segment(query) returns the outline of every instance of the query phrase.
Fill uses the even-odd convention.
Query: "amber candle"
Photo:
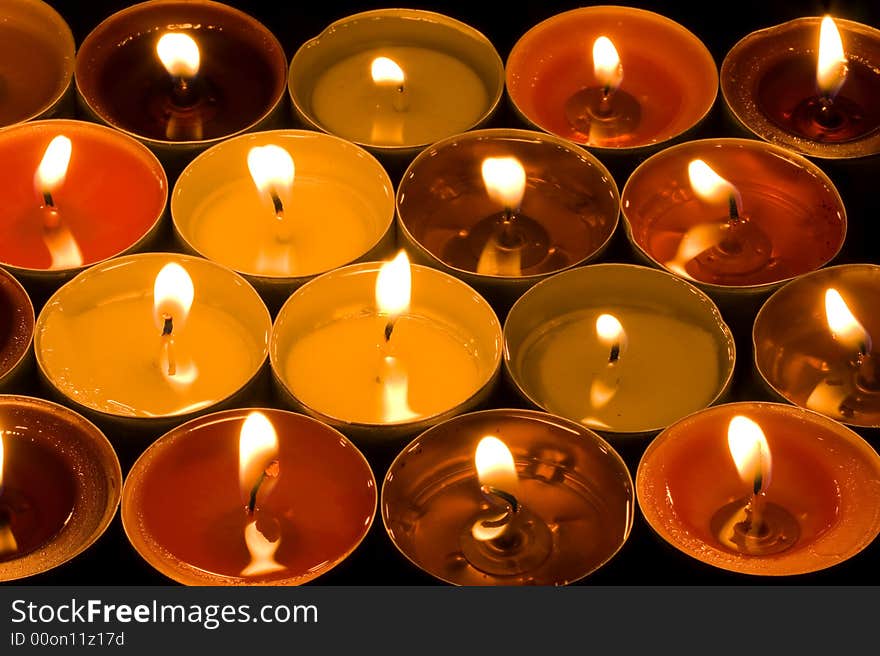
[[[368,531],[375,515],[377,495],[375,479],[366,459],[344,436],[318,421],[299,414],[273,409],[254,410],[236,409],[201,417],[175,428],[147,449],[126,478],[122,506],[122,521],[132,545],[148,563],[173,580],[189,585],[295,585],[314,579],[343,561],[359,544]],[[249,462],[241,453],[249,447],[257,450]]]
[[[653,12],[622,6],[598,6],[580,8],[561,13],[538,24],[521,37],[510,52],[506,67],[507,92],[516,110],[527,122],[544,130],[607,153],[654,147],[682,135],[701,121],[711,109],[717,93],[718,72],[711,54],[696,36],[674,21]]]
[[[37,398],[1,395],[0,400],[0,446],[2,450],[0,483],[0,581],[9,581],[36,575],[61,565],[87,549],[103,534],[116,512],[122,485],[122,477],[119,462],[109,442],[97,428],[82,417],[65,407]]]
[[[0,199],[5,210],[0,214],[0,229],[5,234],[0,243],[0,263],[18,276],[38,299],[85,268],[118,255],[146,248],[153,243],[159,232],[168,194],[167,178],[161,164],[148,149],[133,139],[112,129],[83,121],[52,119],[10,127],[0,134]]]
[[[40,117],[46,118],[67,109],[65,101],[72,84],[75,43],[69,26],[57,11],[41,0],[5,0],[3,7],[3,19],[0,23],[0,127]]]
[[[785,281],[823,266],[833,259],[843,246],[848,218],[841,198],[831,180],[812,162],[781,147],[754,140],[734,139],[705,139],[672,146],[648,158],[631,175],[622,192],[623,217],[627,235],[637,254],[651,263],[695,283],[723,305],[743,295],[761,297]]]
[[[219,140],[244,131],[265,126],[279,106],[285,90],[287,61],[282,47],[273,34],[252,17],[228,5],[208,0],[160,0],[136,4],[112,15],[96,27],[82,43],[77,53],[75,77],[79,100],[88,113],[100,121],[133,135],[154,148],[166,164],[178,165],[198,151]],[[168,42],[167,51],[159,53],[159,41],[169,33],[179,40]]]
[[[847,560],[869,545],[880,531],[880,458],[871,446],[853,431],[821,415],[793,406],[769,403],[747,402],[718,406],[694,414],[670,426],[648,446],[639,465],[636,478],[637,501],[647,521],[660,537],[688,556],[718,568],[744,574],[775,576],[802,574],[822,570]]]
[[[869,264],[847,264],[828,268],[800,277],[781,288],[766,301],[757,316],[753,327],[754,359],[757,373],[774,394],[791,403],[822,413],[848,425],[862,427],[880,427],[880,381],[875,363],[877,355],[874,339],[880,336],[880,267]]]
[[[457,585],[564,585],[578,580],[597,570],[615,555],[628,538],[633,520],[633,489],[630,474],[617,452],[596,434],[582,426],[555,416],[529,410],[495,409],[459,416],[425,431],[402,451],[389,469],[382,487],[382,518],[393,544],[414,564],[440,580]]]
[[[18,281],[4,269],[0,269],[0,393],[9,392],[18,387],[32,362],[31,351],[35,321],[34,308],[26,291]]]
[[[398,224],[405,244],[418,262],[437,267],[465,281],[482,293],[502,316],[523,292],[537,282],[559,271],[594,260],[605,250],[616,228],[619,212],[619,198],[616,183],[604,165],[591,154],[561,138],[534,131],[503,129],[472,130],[434,144],[418,155],[404,175],[397,191]]]

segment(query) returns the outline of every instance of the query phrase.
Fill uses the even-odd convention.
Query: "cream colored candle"
[[[393,185],[381,165],[368,152],[339,138],[304,130],[277,130],[239,136],[212,147],[193,161],[178,179],[170,203],[175,230],[190,249],[252,278],[305,278],[355,261],[378,245],[392,225],[394,210]],[[273,207],[273,198],[277,198],[281,209]]]
[[[221,402],[243,388],[257,373],[266,359],[270,319],[265,306],[248,283],[228,269],[202,259],[174,254],[155,253],[123,257],[97,265],[76,277],[53,296],[40,314],[35,349],[40,370],[61,395],[94,412],[121,417],[151,418],[189,415]],[[191,306],[173,294],[185,296],[185,284],[178,279],[171,282],[170,300],[161,300],[156,277],[168,263],[178,264],[191,281]],[[163,319],[173,319],[173,329],[168,337],[163,336]]]
[[[345,267],[320,276],[297,290],[280,311],[275,324],[270,351],[273,370],[282,388],[299,408],[341,427],[414,427],[466,410],[486,396],[500,366],[500,324],[488,304],[468,286],[445,273],[405,263],[412,276],[412,302],[393,309],[373,298],[381,263],[367,263]]]
[[[389,46],[367,50],[342,59],[331,67],[317,80],[311,100],[316,119],[327,131],[358,143],[385,146],[396,146],[431,143],[452,134],[463,132],[478,123],[490,101],[485,86],[474,70],[458,59],[440,51],[415,46]],[[395,89],[374,81],[371,75],[371,64],[377,57],[388,57],[398,64],[405,74],[406,109],[399,110],[394,107]]]
[[[583,267],[559,274],[533,287],[513,306],[505,325],[506,364],[519,390],[539,407],[606,433],[642,433],[654,431],[715,402],[725,391],[731,379],[735,357],[733,337],[711,300],[691,285],[664,272],[633,265],[609,264]]]

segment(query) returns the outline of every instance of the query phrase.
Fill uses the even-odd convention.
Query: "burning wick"
[[[512,454],[504,442],[493,436],[485,436],[478,444],[475,456],[475,463],[480,483],[480,490],[482,494],[491,505],[501,509],[500,513],[474,523],[472,530],[473,537],[480,541],[494,540],[500,538],[507,530],[520,507],[515,494],[518,487],[518,480]]]
[[[745,416],[737,415],[731,419],[728,429],[728,444],[730,452],[741,478],[752,483],[752,492],[747,505],[746,518],[743,523],[742,529],[745,534],[751,536],[761,536],[768,532],[763,520],[763,510],[765,502],[765,491],[770,482],[771,457],[768,444],[763,432],[758,424]]]
[[[411,270],[410,263],[405,251],[401,250],[394,259],[382,265],[378,274],[375,287],[375,296],[377,308],[381,314],[385,314],[389,317],[384,330],[384,340],[386,344],[390,342],[397,320],[402,313],[406,312],[409,308],[411,296]]]
[[[191,308],[194,296],[194,289],[192,280],[186,270],[178,264],[172,262],[165,265],[160,271],[156,278],[154,285],[154,315],[161,330],[161,352],[167,365],[167,376],[175,376],[177,372],[177,358],[175,353],[174,332],[176,320],[178,331],[185,322]]]
[[[195,104],[196,97],[194,81],[200,66],[200,54],[198,46],[194,39],[185,33],[177,32],[170,32],[163,35],[157,43],[156,51],[159,58],[173,80],[174,102],[180,106],[189,106]]]
[[[250,149],[247,160],[249,171],[255,185],[260,192],[268,195],[271,200],[275,217],[279,227],[277,237],[279,241],[285,242],[290,239],[289,231],[285,229],[285,203],[282,197],[289,197],[295,175],[295,167],[294,162],[289,152],[280,146],[270,144],[265,146],[257,146]]]
[[[848,62],[844,52],[841,36],[832,18],[826,14],[821,21],[817,65],[817,73],[816,77],[820,95],[821,109],[820,118],[824,115],[826,119],[834,120],[828,113],[835,97],[844,83],[848,72]]]
[[[241,490],[248,490],[246,507],[246,512],[250,517],[255,513],[257,498],[261,488],[269,486],[267,482],[276,479],[281,471],[277,457],[278,451],[278,441],[277,434],[270,420],[260,411],[252,411],[246,418],[241,428],[239,443],[239,474]]]
[[[596,321],[596,331],[601,343],[609,348],[608,366],[613,366],[617,364],[626,346],[626,335],[621,324],[617,318],[609,314],[601,314]]]
[[[870,335],[861,323],[857,320],[840,294],[835,288],[828,288],[825,294],[825,309],[827,323],[834,339],[839,342],[854,353],[852,364],[856,370],[856,383],[863,391],[879,391],[880,387],[872,354],[873,347]]]
[[[612,113],[611,100],[615,92],[619,87],[623,78],[623,69],[619,55],[612,41],[607,36],[600,36],[594,42],[592,52],[594,73],[602,86],[602,96],[596,113],[601,116],[607,116]]]
[[[272,460],[259,476],[251,490],[247,507],[247,511],[248,515],[253,515],[255,511],[257,498],[260,489],[264,482],[267,478],[272,479],[276,478],[280,472],[280,466],[278,460]]]
[[[735,186],[719,175],[702,159],[691,160],[688,166],[688,172],[692,188],[699,197],[708,202],[720,202],[726,199],[728,207],[729,221],[733,223],[740,220],[741,208],[741,195]]]
[[[35,185],[41,195],[44,207],[50,210],[45,216],[46,228],[55,228],[60,221],[53,194],[64,182],[67,172],[72,151],[72,144],[69,138],[62,135],[55,136],[47,147],[35,174]]]
[[[380,86],[387,86],[393,88],[392,106],[395,111],[402,112],[408,110],[408,100],[405,85],[405,75],[401,67],[393,60],[387,57],[382,56],[374,59],[371,65],[371,75],[374,82]]]

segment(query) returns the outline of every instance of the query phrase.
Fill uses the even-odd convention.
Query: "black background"
[[[847,562],[815,574],[778,578],[747,577],[708,567],[683,555],[659,540],[637,512],[632,535],[619,553],[601,569],[578,583],[584,585],[875,585],[880,584],[880,540]],[[756,2],[671,0],[667,2],[632,2],[628,5],[656,11],[684,25],[705,42],[719,67],[728,49],[749,32],[794,18],[827,13],[880,27],[880,2],[871,0],[826,3],[771,0]],[[92,548],[69,563],[50,572],[21,582],[27,585],[87,586],[92,585],[169,585],[170,581],[150,568],[127,543],[118,514],[108,531]],[[486,34],[504,60],[517,39],[536,23],[557,13],[583,5],[577,2],[498,3],[439,0],[404,4],[409,7],[441,12],[463,21]],[[328,23],[356,12],[403,4],[330,0],[299,1],[279,0],[230,1],[226,4],[240,8],[261,21],[278,37],[289,59],[303,42],[318,34]],[[368,538],[348,560],[310,585],[440,585],[437,581],[416,569],[397,552],[385,533],[378,513]],[[878,250],[868,223],[880,219],[871,188],[848,187],[844,196],[850,223],[848,242],[837,261],[878,261]],[[93,27],[114,12],[132,3],[119,0],[48,0],[68,21],[78,46]],[[747,334],[738,334],[739,360],[734,399],[764,399],[749,382],[748,365],[751,355]],[[711,115],[696,137],[735,136],[724,122],[720,98]],[[615,444],[624,457],[634,477],[644,442],[626,446]],[[521,127],[504,103],[492,125]],[[507,391],[501,389],[491,404],[497,407],[518,403]],[[387,458],[372,459],[377,479],[381,485]],[[627,261],[625,249],[612,249],[604,260]],[[835,182],[846,182],[828,170]],[[876,449],[877,436],[867,436]],[[625,179],[616,180],[622,190]]]

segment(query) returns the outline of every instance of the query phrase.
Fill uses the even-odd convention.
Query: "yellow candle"
[[[337,426],[362,434],[403,434],[466,410],[485,399],[497,377],[501,357],[500,324],[487,302],[461,281],[428,267],[401,265],[401,270],[411,272],[411,302],[398,304],[377,292],[380,263],[373,262],[344,267],[318,277],[297,290],[280,310],[273,330],[270,357],[277,382],[294,406]]]
[[[316,82],[311,101],[316,120],[329,132],[358,143],[382,146],[398,146],[430,143],[450,135],[463,132],[478,123],[489,103],[489,97],[484,84],[475,71],[459,59],[437,50],[410,46],[389,46],[370,49],[342,59],[327,70]],[[394,109],[393,90],[375,82],[370,74],[371,64],[377,57],[387,57],[396,62],[405,73],[407,108],[402,110]]]
[[[609,434],[651,433],[718,400],[729,386],[735,361],[733,336],[712,301],[692,285],[665,272],[634,265],[604,264],[587,266],[564,272],[535,285],[513,306],[505,324],[505,361],[513,380],[523,395],[541,408]]]
[[[47,303],[37,322],[39,335],[34,344],[39,367],[50,384],[64,397],[92,411],[118,417],[154,418],[187,415],[201,411],[226,399],[246,385],[260,369],[266,358],[270,320],[264,304],[249,284],[228,269],[202,259],[174,254],[150,253],[119,258],[88,269],[59,290]],[[185,301],[161,301],[156,277],[168,263],[178,264],[191,281],[191,305],[187,311]],[[178,279],[171,283],[172,292],[179,293],[185,285]]]
[[[339,138],[303,130],[278,130],[240,136],[226,141],[203,153],[187,167],[176,183],[171,202],[172,219],[178,235],[190,249],[249,277],[288,279],[309,277],[356,261],[377,246],[390,229],[394,214],[394,189],[386,171],[368,152]],[[278,148],[287,161],[275,162],[271,158],[260,160],[260,150],[256,151],[257,172],[270,178],[261,188],[249,167],[252,151],[266,148]],[[288,177],[277,169],[289,166]],[[273,198],[278,198],[281,210],[273,206]]]

